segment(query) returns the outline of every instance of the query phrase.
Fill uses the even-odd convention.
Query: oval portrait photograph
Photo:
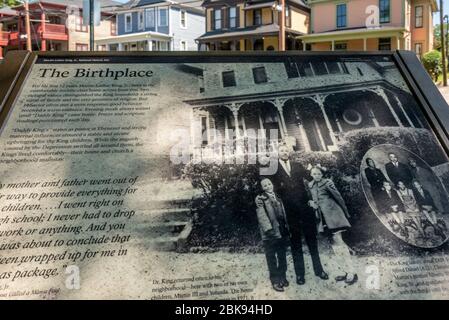
[[[448,228],[449,224],[449,205],[448,194],[442,183],[428,164],[416,154],[404,148],[389,144],[382,144],[374,147],[367,151],[361,163],[360,171],[363,190],[367,200],[373,212],[386,228],[399,238],[408,243],[417,247],[428,248],[438,247],[447,241],[449,234]]]

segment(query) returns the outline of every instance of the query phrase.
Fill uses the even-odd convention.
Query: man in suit
[[[397,184],[401,180],[408,188],[412,188],[412,182],[413,176],[409,168],[406,164],[399,162],[397,156],[393,153],[389,153],[389,160],[391,161],[385,164],[385,169],[390,179],[393,183],[396,188]]]
[[[323,269],[320,259],[318,249],[316,219],[315,215],[312,209],[307,205],[308,197],[304,180],[306,176],[306,170],[301,164],[291,161],[290,156],[290,148],[286,145],[281,145],[278,150],[279,160],[279,166],[277,171],[271,178],[277,192],[284,204],[288,223],[291,235],[291,248],[297,281],[299,285],[305,284],[305,269],[302,244],[302,235],[304,235],[312,259],[315,275],[324,280],[328,280],[328,275]]]
[[[413,189],[412,187],[413,194],[417,203],[421,210],[424,210],[423,206],[429,206],[433,208],[434,211],[436,209],[434,201],[429,191],[423,188],[422,184],[417,180],[413,180]]]

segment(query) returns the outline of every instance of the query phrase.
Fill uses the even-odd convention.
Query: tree
[[[441,49],[441,38],[440,36],[441,32],[440,28],[440,24],[436,24],[435,26],[434,24],[433,35],[433,49],[440,51]],[[445,35],[447,38],[447,32],[448,32],[447,28],[447,24],[445,23],[443,26]],[[447,40],[446,38],[446,42],[447,44]]]
[[[438,24],[434,26],[433,31],[433,49],[438,50],[442,49],[441,48],[440,27],[440,25]]]
[[[442,72],[442,56],[440,52],[436,50],[432,50],[424,55],[422,59],[422,62],[425,68],[434,81],[437,81],[439,76]]]
[[[16,6],[20,4],[21,4],[21,2],[17,0],[0,0],[0,8],[7,6],[10,7]]]

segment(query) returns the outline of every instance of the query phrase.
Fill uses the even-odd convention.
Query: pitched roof
[[[171,4],[172,6],[179,7],[187,9],[192,9],[192,11],[197,11],[203,13],[204,9],[202,7],[202,0],[195,1],[189,0],[131,0],[121,6],[121,11],[125,10],[129,10],[135,8],[161,3]]]
[[[9,15],[13,16],[17,14],[17,12],[9,7],[7,6],[0,8],[0,15]]]

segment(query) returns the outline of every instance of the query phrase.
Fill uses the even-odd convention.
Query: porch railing
[[[3,46],[7,46],[9,41],[10,36],[10,32],[2,31],[0,31],[0,45]]]
[[[45,33],[60,34],[67,34],[67,29],[65,25],[59,24],[45,24]],[[41,33],[42,31],[42,27],[40,24],[37,29],[37,33]]]
[[[222,162],[227,162],[234,161],[237,159],[246,163],[254,164],[257,162],[263,162],[278,150],[279,141],[278,139],[274,140],[266,139],[251,139],[244,137],[246,138],[235,139],[224,142],[213,142],[206,145],[193,147],[192,156],[195,161]]]

